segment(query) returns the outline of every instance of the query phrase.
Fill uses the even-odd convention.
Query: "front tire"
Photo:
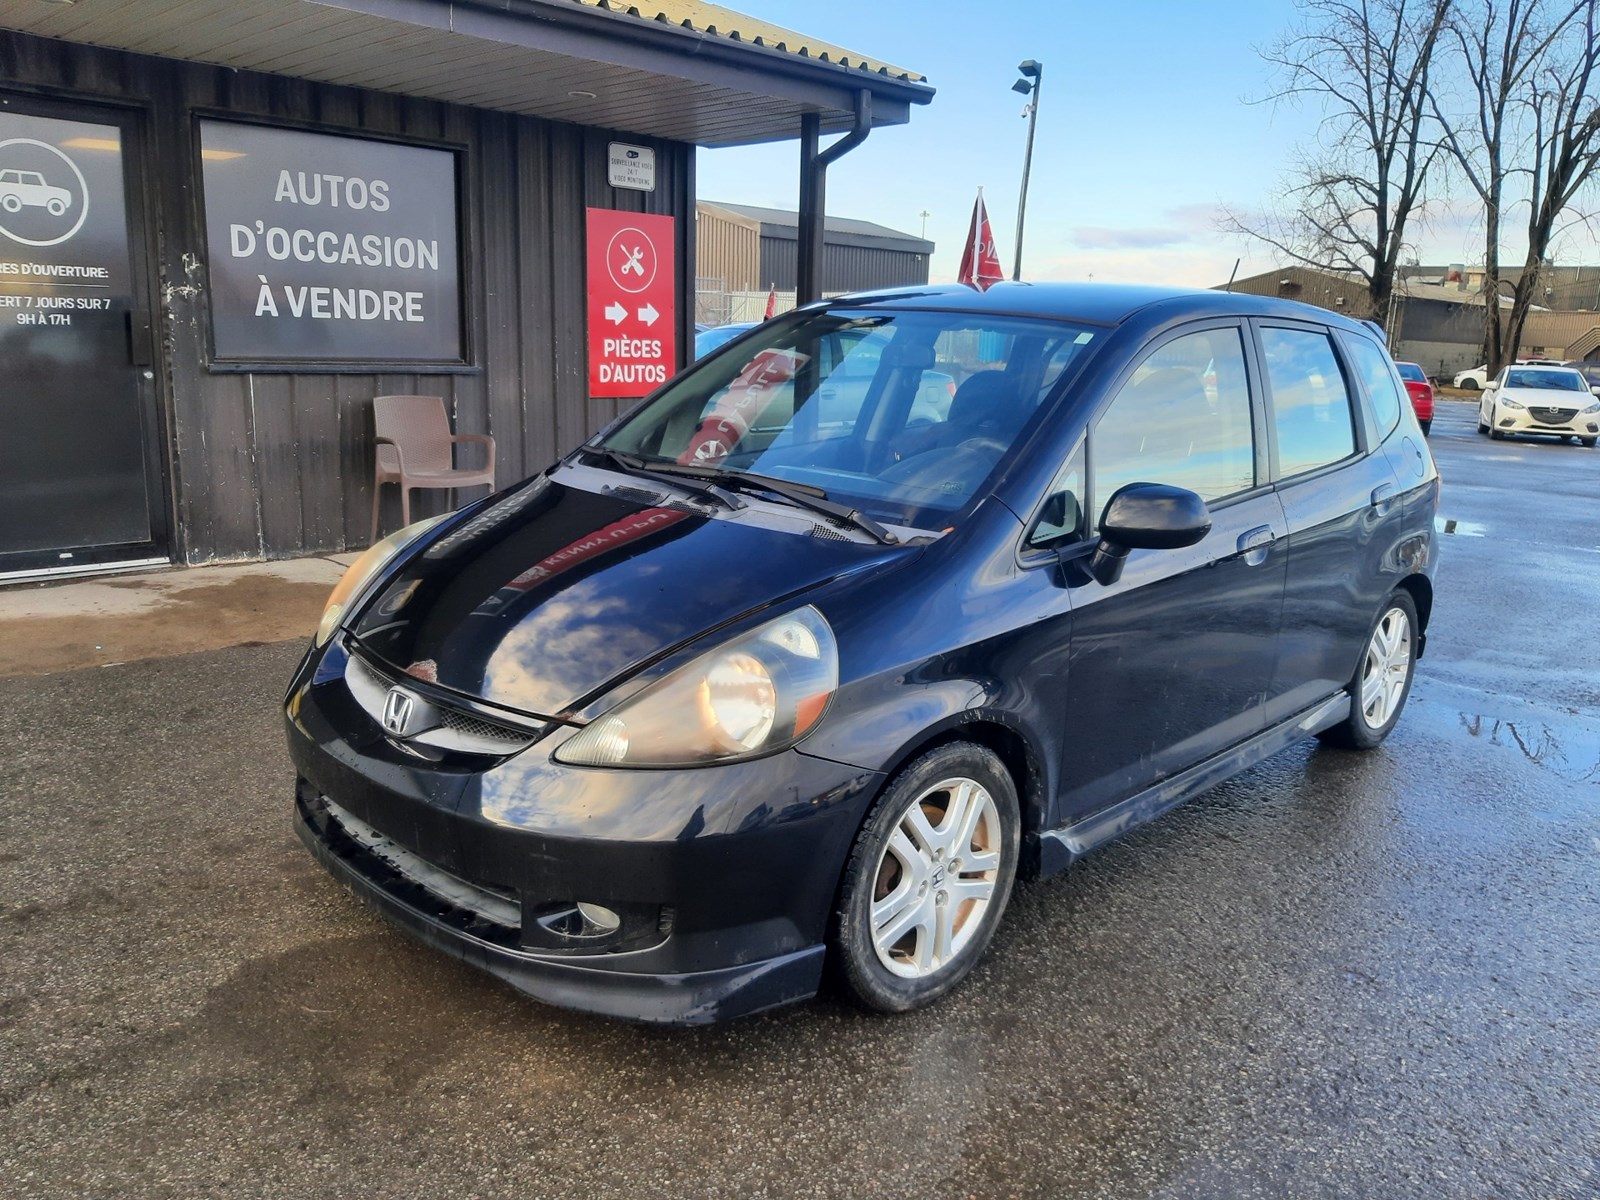
[[[863,824],[846,865],[832,928],[836,969],[845,990],[861,1005],[881,1012],[903,1012],[926,1005],[952,989],[980,959],[993,936],[1012,890],[1019,855],[1020,808],[1014,781],[996,755],[975,743],[955,742],[934,748],[905,766],[888,785]]]
[[[1591,449],[1595,448],[1600,439],[1595,437],[1584,437],[1579,439],[1580,442],[1583,447]]]
[[[1369,633],[1367,644],[1348,689],[1351,699],[1351,712],[1343,722],[1317,735],[1327,744],[1349,749],[1372,750],[1389,735],[1405,707],[1414,675],[1420,627],[1414,602],[1408,592],[1400,588],[1387,598]]]

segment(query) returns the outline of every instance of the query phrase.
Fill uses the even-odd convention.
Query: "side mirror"
[[[1600,385],[1595,385],[1590,388],[1591,393],[1597,396],[1600,396]]]
[[[1170,549],[1188,547],[1201,541],[1211,530],[1212,523],[1204,501],[1194,492],[1174,486],[1150,483],[1132,483],[1118,490],[1108,502],[1101,519],[1101,538],[1088,567],[1092,576],[1105,586],[1115,583],[1120,577],[1129,552],[1134,549]]]

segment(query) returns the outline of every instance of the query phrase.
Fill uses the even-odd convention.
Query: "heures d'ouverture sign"
[[[221,362],[386,362],[457,363],[463,361],[457,211],[457,156],[450,151],[367,139],[204,119],[199,123],[208,248],[214,357]]]

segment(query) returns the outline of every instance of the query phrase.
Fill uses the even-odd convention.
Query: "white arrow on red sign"
[[[618,302],[613,302],[603,311],[606,318],[614,324],[620,325],[626,318],[628,314],[626,308]]]
[[[648,326],[652,326],[660,316],[659,312],[648,301],[645,306],[637,310],[638,319],[643,322]]]

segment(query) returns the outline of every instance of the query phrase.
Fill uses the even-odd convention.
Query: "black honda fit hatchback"
[[[986,950],[1019,874],[1047,872],[1307,735],[1353,749],[1377,746],[1401,715],[1432,607],[1438,477],[1392,362],[1369,328],[1315,308],[1247,296],[1099,286],[1002,284],[991,289],[928,288],[846,297],[766,322],[682,374],[548,471],[454,514],[405,529],[367,552],[337,589],[286,700],[299,834],[328,870],[420,938],[552,1003],[648,1021],[708,1022],[808,997],[829,972],[852,997],[877,1010],[909,1010],[950,990]]]

